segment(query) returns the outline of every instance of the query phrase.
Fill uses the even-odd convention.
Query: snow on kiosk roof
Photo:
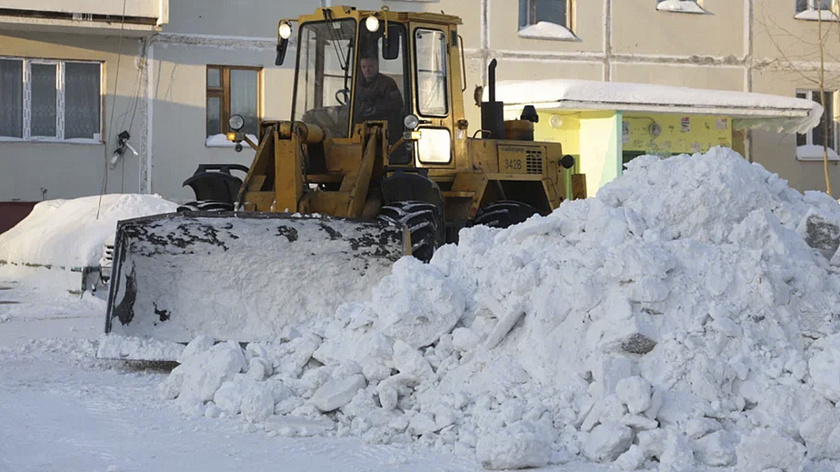
[[[759,93],[699,89],[671,86],[562,79],[550,79],[533,81],[499,81],[496,85],[497,100],[503,101],[508,108],[531,104],[538,109],[609,110],[714,115],[725,115],[734,118],[734,127],[742,129],[758,128],[781,132],[802,133],[813,128],[819,124],[823,111],[822,105],[809,100]]]

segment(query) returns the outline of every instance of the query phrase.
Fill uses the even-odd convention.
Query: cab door
[[[415,82],[414,108],[420,120],[421,137],[416,144],[416,167],[454,167],[453,150],[453,128],[452,97],[449,43],[450,34],[447,25],[421,24],[411,24],[413,69]]]

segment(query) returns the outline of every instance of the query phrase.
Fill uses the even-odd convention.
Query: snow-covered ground
[[[55,274],[45,269],[33,269],[0,265],[0,472],[128,472],[201,470],[211,472],[278,470],[311,471],[388,471],[423,472],[431,470],[470,471],[481,470],[472,457],[458,457],[410,445],[374,445],[355,438],[285,438],[254,429],[236,419],[189,418],[181,414],[175,404],[158,399],[158,385],[166,379],[170,366],[147,364],[136,365],[95,359],[95,353],[104,325],[105,301],[86,293],[82,298],[43,284]]]
[[[460,245],[441,248],[429,264],[402,258],[364,301],[351,303],[274,341],[242,347],[198,336],[187,348],[173,372],[95,360],[104,314],[103,302],[89,293],[80,299],[51,293],[38,275],[22,275],[23,266],[0,268],[0,301],[14,297],[25,303],[0,306],[0,470],[91,470],[262,469],[272,464],[293,470],[460,470],[543,467],[547,470],[776,471],[840,471],[840,291],[838,244],[840,240],[840,204],[821,192],[797,193],[781,179],[727,149],[715,148],[705,155],[636,158],[623,175],[600,190],[597,198],[564,203],[556,212],[505,230],[477,227],[462,231]]]

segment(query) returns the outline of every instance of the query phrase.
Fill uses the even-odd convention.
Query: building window
[[[840,0],[796,0],[796,13],[795,17],[798,19],[813,20],[821,19],[824,20],[838,20],[837,14],[840,13]]]
[[[0,112],[0,139],[43,141],[101,142],[101,115],[102,107],[101,84],[101,62],[89,62],[31,59],[0,58]]]
[[[826,10],[831,12],[833,0],[796,0],[796,12],[799,13],[806,11]]]
[[[823,160],[823,148],[827,143],[830,159],[834,160],[838,159],[837,149],[838,137],[838,129],[835,108],[839,93],[826,91],[821,98],[819,91],[801,91],[797,93],[797,98],[811,100],[822,105],[824,110],[820,124],[808,132],[796,135],[797,145],[796,158],[802,160]]]
[[[666,11],[688,13],[706,13],[702,6],[702,0],[657,0],[657,10],[662,11]]]
[[[254,67],[217,66],[207,66],[206,84],[207,130],[208,139],[221,136],[221,143],[224,143],[224,134],[230,131],[228,122],[231,115],[241,115],[246,123],[242,130],[247,134],[256,136],[260,117],[259,108],[260,87],[259,74],[262,69]]]
[[[519,0],[519,36],[525,38],[571,40],[579,40],[573,32],[572,20],[573,16],[574,0]]]

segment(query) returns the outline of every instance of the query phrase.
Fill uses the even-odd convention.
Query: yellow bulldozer
[[[424,12],[366,11],[337,5],[278,23],[276,65],[283,65],[291,39],[296,38],[296,61],[291,120],[259,122],[256,141],[244,132],[245,119],[231,115],[228,140],[254,148],[256,154],[243,179],[232,176],[227,168],[199,172],[189,180],[199,200],[175,212],[119,222],[116,238],[105,332],[164,342],[186,343],[199,334],[242,342],[265,341],[280,337],[292,326],[317,317],[330,317],[340,303],[364,298],[398,258],[409,254],[427,262],[441,243],[457,242],[458,230],[469,225],[510,226],[538,213],[547,215],[566,199],[586,197],[583,175],[573,173],[574,157],[563,155],[561,143],[533,141],[533,132],[538,116],[533,107],[525,107],[519,120],[503,120],[503,104],[495,99],[495,59],[489,64],[488,100],[481,103],[481,125],[471,134],[464,110],[465,61],[457,16]],[[119,352],[104,357],[143,358],[167,356]]]

